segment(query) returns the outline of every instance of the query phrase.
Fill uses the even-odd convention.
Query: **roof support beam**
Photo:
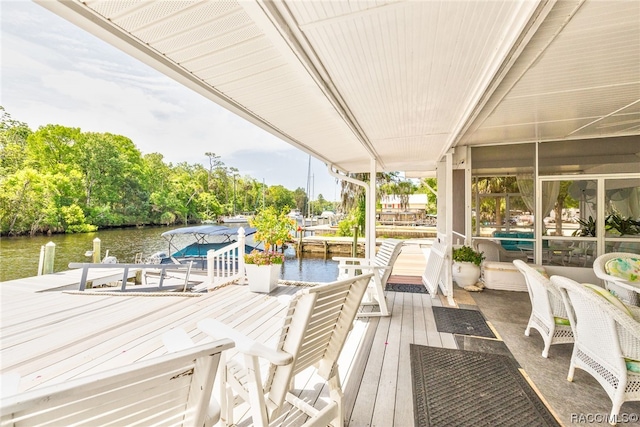
[[[375,158],[371,158],[370,162],[369,196],[366,200],[366,227],[365,242],[366,256],[371,259],[375,258],[376,252],[376,223],[375,219],[376,207],[376,190],[377,166]]]
[[[384,164],[355,117],[351,112],[347,104],[341,97],[339,92],[331,80],[331,76],[322,66],[322,62],[318,59],[303,33],[300,29],[285,3],[280,0],[275,1],[267,0],[241,1],[240,4],[244,10],[261,29],[282,54],[291,58],[290,64],[301,66],[303,72],[310,76],[329,102],[351,130],[362,146],[377,163],[384,169]]]
[[[356,179],[345,174],[341,174],[333,164],[328,164],[328,173],[338,179],[346,181],[364,188],[365,194],[366,212],[365,223],[366,227],[365,232],[365,258],[370,259],[375,258],[375,197],[376,193],[375,188],[375,161],[373,158],[371,161],[374,172],[373,177],[369,183]],[[369,207],[373,202],[373,210]],[[373,231],[373,238],[371,238],[371,234]]]

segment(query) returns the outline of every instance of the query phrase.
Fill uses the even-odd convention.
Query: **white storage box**
[[[514,291],[527,292],[527,287],[524,277],[516,267],[512,263],[504,262],[499,262],[485,261],[482,265],[482,277],[485,287],[489,289]]]

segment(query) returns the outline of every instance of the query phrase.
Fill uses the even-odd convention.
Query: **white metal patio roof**
[[[280,0],[178,1],[88,0],[84,2],[37,0],[41,5],[66,18],[301,149],[346,172],[368,172],[372,155],[381,170],[428,171],[453,146],[508,142],[547,141],[640,135],[640,2],[636,0],[537,0],[313,1]]]

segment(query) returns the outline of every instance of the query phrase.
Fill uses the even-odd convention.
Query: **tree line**
[[[335,209],[335,205],[319,195],[317,200],[310,203],[304,189],[289,190],[280,185],[268,186],[249,176],[241,176],[236,168],[227,166],[214,152],[205,153],[209,165],[167,162],[161,153],[142,154],[128,137],[107,133],[84,132],[80,129],[51,124],[43,126],[34,131],[25,123],[14,120],[0,105],[0,235],[7,235],[93,231],[100,228],[140,225],[158,225],[185,224],[204,221],[215,221],[221,216],[244,212],[254,212],[264,207],[273,206],[280,211],[290,208],[303,209],[310,205],[313,214]]]

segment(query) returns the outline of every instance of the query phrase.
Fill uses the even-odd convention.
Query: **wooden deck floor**
[[[345,387],[347,425],[355,427],[362,426],[413,426],[413,408],[409,353],[409,343],[451,348],[456,348],[453,334],[437,332],[431,306],[441,305],[440,298],[432,299],[429,295],[414,293],[387,292],[387,300],[392,316],[358,321],[368,323],[367,337],[363,342],[362,357],[356,360],[350,380],[361,376],[361,380],[349,381]]]
[[[246,286],[232,285],[198,296],[147,296],[79,295],[60,292],[35,292],[30,286],[0,285],[0,373],[17,372],[21,374],[20,391],[43,386],[156,356],[165,352],[160,338],[169,328],[182,327],[198,342],[208,338],[196,330],[197,320],[213,316],[262,342],[271,343],[275,341],[288,299],[299,288],[283,285],[270,295],[250,293]],[[386,292],[392,316],[361,318],[356,321],[340,359],[340,373],[345,394],[345,424],[351,427],[370,426],[413,427],[413,407],[409,355],[409,343],[457,349],[454,335],[437,331],[431,307],[446,304],[441,298],[417,293]],[[505,341],[519,361],[548,399],[552,410],[559,413],[563,425],[581,425],[569,422],[572,411],[581,413],[592,410],[606,413],[611,404],[600,387],[583,374],[576,383],[568,383],[563,377],[568,362],[558,349],[553,349],[548,360],[539,357],[540,340],[535,336],[523,338],[523,317],[525,324],[528,311],[526,294],[518,296],[515,307],[509,294],[494,291],[482,295],[483,312],[501,334],[510,334]],[[404,248],[393,271],[396,277],[419,277],[424,267],[424,257],[419,246]],[[301,397],[312,402],[321,401],[327,390],[314,387],[313,374],[297,379],[295,386],[301,390]],[[245,404],[234,411],[238,427],[252,426]],[[296,414],[285,413],[275,425],[300,426],[304,420]],[[456,302],[461,305],[477,305],[468,292],[456,290]],[[590,406],[571,406],[571,399],[580,403],[581,395],[591,397]],[[639,411],[636,403],[623,405],[623,411]],[[549,360],[558,366],[549,376]],[[40,280],[34,287],[42,291]],[[511,314],[516,307],[517,315]]]

